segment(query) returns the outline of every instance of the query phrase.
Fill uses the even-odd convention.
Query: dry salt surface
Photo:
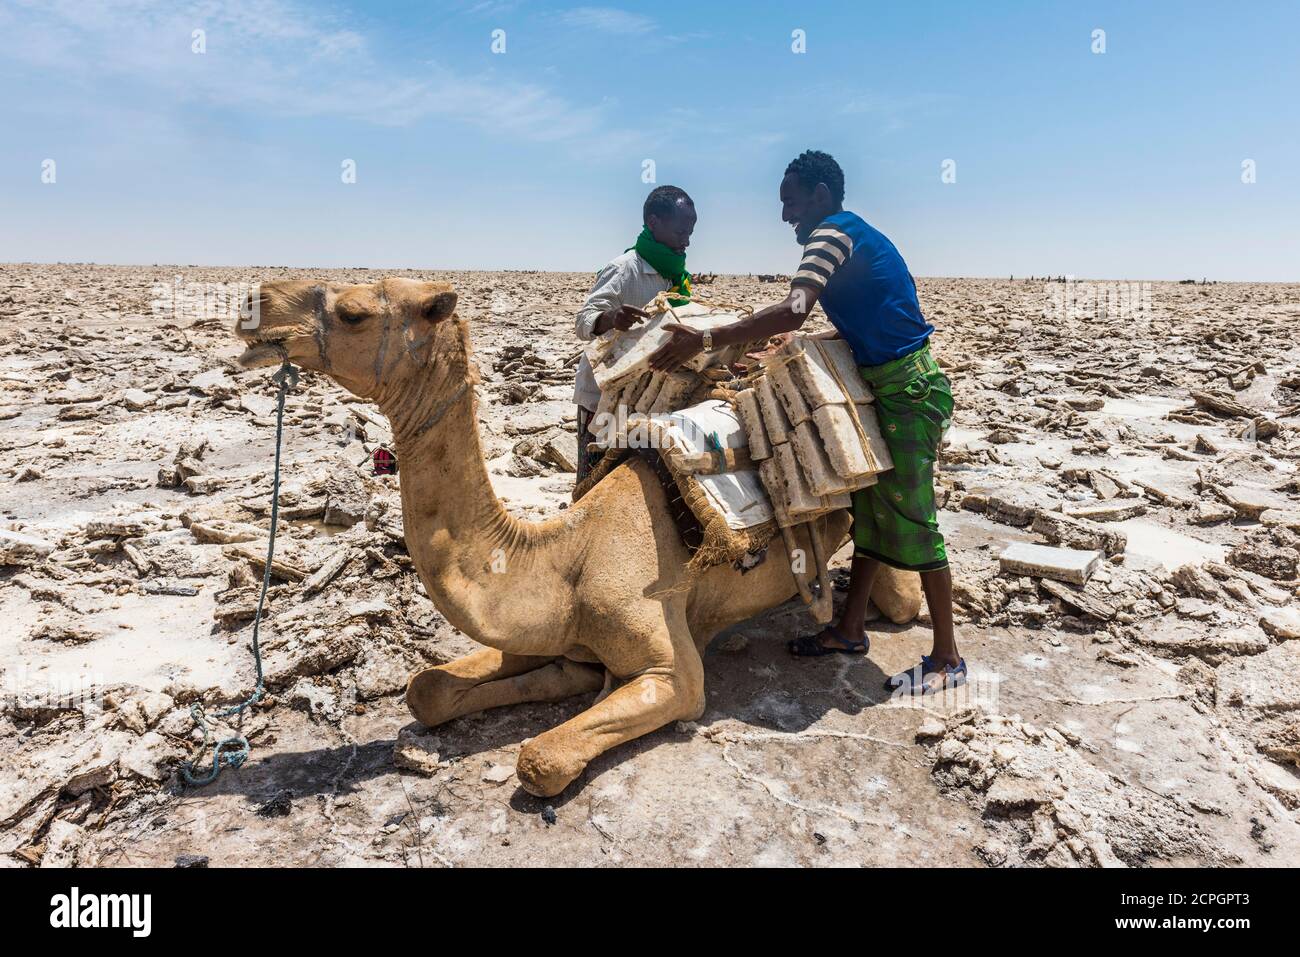
[[[868,864],[1055,866],[1300,864],[1300,631],[1296,580],[1300,442],[1300,286],[1153,283],[1150,317],[1053,316],[1041,281],[921,279],[919,291],[958,404],[937,477],[956,584],[959,637],[973,674],[970,687],[926,702],[891,700],[882,683],[928,650],[928,621],[875,628],[870,656],[792,662],[783,643],[811,625],[794,602],[719,635],[706,657],[708,709],[699,721],[666,727],[601,757],[559,798],[543,802],[521,791],[511,773],[521,743],[591,704],[587,698],[469,715],[428,733],[412,726],[401,697],[409,673],[474,649],[428,602],[402,543],[397,483],[358,465],[387,431],[381,415],[320,376],[306,374],[287,406],[281,559],[264,628],[271,699],[243,722],[253,756],[208,787],[185,787],[176,768],[197,742],[188,708],[236,701],[252,687],[249,618],[268,521],[273,426],[269,371],[241,372],[229,319],[153,311],[156,283],[235,284],[301,276],[370,283],[379,271],[0,265],[0,529],[45,541],[41,554],[11,550],[0,568],[0,861],[10,866],[169,864],[187,854],[230,866],[345,865]],[[569,498],[573,436],[571,317],[584,296],[588,273],[394,273],[453,282],[481,364],[480,431],[494,489],[517,514],[553,516]],[[1084,588],[1000,573],[998,555],[1011,542],[1106,548],[1110,556]],[[721,275],[705,294],[757,306],[779,299],[782,285]],[[1106,516],[1063,533],[1051,516],[1079,509]],[[309,595],[301,578],[334,563],[337,576]],[[1193,393],[1234,401],[1247,417],[1198,402]]]

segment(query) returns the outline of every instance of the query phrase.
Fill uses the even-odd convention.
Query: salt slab
[[[1087,551],[1024,543],[1013,543],[1000,555],[1000,568],[1003,573],[1053,579],[1079,585],[1085,584],[1103,560],[1103,554],[1099,551]]]
[[[629,330],[617,332],[608,339],[603,338],[587,352],[597,385],[604,392],[608,385],[629,376],[647,372],[650,356],[671,339],[671,334],[662,328],[669,323],[678,323],[700,331],[711,330],[737,322],[742,316],[741,312],[723,310],[689,303],[661,313]],[[721,350],[701,353],[682,366],[697,372],[712,364]]]

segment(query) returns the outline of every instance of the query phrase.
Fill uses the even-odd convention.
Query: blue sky
[[[594,270],[631,243],[639,226],[643,160],[654,159],[657,182],[681,185],[695,197],[700,218],[689,260],[695,270],[792,273],[799,254],[775,196],[785,163],[806,147],[833,152],[847,172],[847,204],[894,239],[916,275],[1072,274],[1081,277],[1300,280],[1300,4],[1019,2],[550,4],[517,2],[303,3],[288,1],[0,0],[0,260]],[[356,183],[341,182],[342,161],[356,161]],[[806,53],[791,51],[795,29],[806,31]],[[492,31],[505,30],[505,53],[492,52]],[[955,160],[956,182],[941,181],[943,161]],[[206,53],[192,52],[195,29],[205,30]],[[46,159],[55,160],[55,183],[40,181]],[[1255,162],[1256,182],[1242,183],[1244,160]],[[1105,30],[1105,53],[1091,52],[1097,29]]]

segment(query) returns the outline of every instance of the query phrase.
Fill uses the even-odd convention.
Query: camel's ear
[[[458,300],[457,293],[450,291],[445,291],[437,294],[426,300],[422,306],[423,314],[428,321],[436,323],[451,316],[455,309]]]
[[[408,352],[418,365],[422,367],[428,365],[436,330],[408,319],[405,323],[404,336]],[[432,326],[452,315],[458,302],[456,292],[447,291],[438,293],[421,302],[417,308],[418,315]]]

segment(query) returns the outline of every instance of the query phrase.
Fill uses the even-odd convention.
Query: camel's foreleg
[[[559,701],[575,695],[599,689],[603,681],[603,669],[560,658],[506,654],[492,648],[484,648],[447,664],[421,671],[411,678],[406,693],[407,706],[416,720],[431,727],[461,716],[491,708],[532,701]]]
[[[580,775],[590,761],[607,750],[652,731],[672,721],[697,719],[705,709],[703,665],[682,614],[678,613],[673,631],[640,639],[656,663],[627,677],[627,681],[582,713],[526,743],[519,754],[516,771],[523,788],[538,797],[555,796]]]

